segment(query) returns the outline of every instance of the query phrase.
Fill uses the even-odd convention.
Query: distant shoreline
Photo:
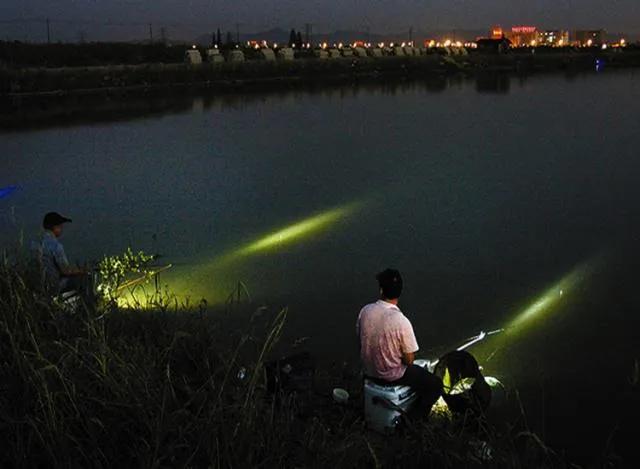
[[[327,59],[299,59],[288,61],[263,61],[253,60],[244,62],[204,63],[199,65],[175,64],[108,65],[100,66],[52,68],[0,68],[0,98],[64,96],[73,94],[86,95],[102,94],[106,95],[149,90],[183,88],[220,88],[225,89],[256,85],[288,86],[297,82],[349,81],[363,77],[378,77],[390,75],[425,76],[437,74],[468,73],[495,71],[526,73],[541,71],[585,70],[596,67],[597,61],[606,67],[640,67],[640,50],[616,51],[599,51],[590,50],[553,53],[513,52],[501,55],[475,52],[468,55],[449,56],[437,54],[418,56],[346,57]]]
[[[505,92],[505,77],[534,75],[538,73],[572,75],[596,70],[596,62],[605,69],[640,67],[640,49],[621,52],[610,51],[534,54],[513,53],[498,55],[473,53],[467,56],[443,56],[435,54],[411,57],[345,58],[323,60],[317,59],[303,59],[285,62],[248,61],[243,63],[205,64],[195,67],[184,64],[152,64],[91,67],[0,69],[0,82],[17,78],[22,85],[20,91],[0,93],[0,105],[3,109],[0,119],[0,130],[26,130],[57,125],[111,121],[184,110],[191,106],[190,98],[201,97],[208,102],[213,99],[236,100],[240,95],[249,98],[294,91],[321,92],[352,85],[365,86],[401,86],[412,83],[437,91],[446,88],[445,82],[458,76],[477,80],[479,90],[486,92]]]

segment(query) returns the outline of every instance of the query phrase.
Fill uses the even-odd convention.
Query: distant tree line
[[[221,48],[221,49],[235,47],[241,45],[239,42],[239,34],[234,35],[231,31],[227,31],[225,37],[227,38],[223,40],[223,35],[219,27],[211,36],[211,46]],[[305,44],[303,37],[301,32],[294,29],[291,29],[288,42],[289,47],[302,48]]]
[[[291,29],[288,43],[289,47],[293,47],[302,48],[304,44],[303,41],[301,32],[299,31],[296,32],[295,29]]]

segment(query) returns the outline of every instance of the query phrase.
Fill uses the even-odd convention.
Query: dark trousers
[[[412,414],[427,417],[432,407],[442,394],[443,390],[443,385],[441,379],[430,372],[426,369],[416,365],[409,365],[406,370],[403,377],[393,382],[393,384],[407,385],[413,389],[418,393],[418,401],[414,407]]]

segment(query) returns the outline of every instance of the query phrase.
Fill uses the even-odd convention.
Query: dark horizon
[[[556,1],[544,0],[533,5],[523,0],[513,0],[506,9],[503,1],[491,0],[473,6],[458,0],[435,0],[428,5],[414,0],[382,1],[375,4],[362,4],[356,1],[313,0],[309,3],[301,4],[287,0],[278,0],[265,7],[264,3],[251,0],[238,1],[232,5],[214,0],[192,0],[185,5],[167,1],[135,0],[130,1],[112,0],[82,4],[68,0],[62,0],[54,4],[41,0],[5,0],[0,7],[0,39],[23,40],[38,42],[47,40],[46,18],[50,19],[50,36],[53,41],[72,41],[82,39],[93,41],[125,40],[146,40],[152,34],[159,39],[162,28],[169,39],[190,41],[219,27],[224,30],[256,33],[278,28],[288,31],[291,27],[305,31],[305,24],[310,24],[313,32],[320,34],[343,30],[369,31],[373,34],[393,36],[412,28],[416,34],[438,31],[487,31],[494,25],[510,26],[528,24],[544,29],[604,29],[612,34],[624,34],[635,39],[640,33],[640,4],[634,0],[622,0],[616,3],[616,10],[610,7],[603,10],[601,3],[594,0],[575,1],[571,0]]]
[[[237,24],[223,25],[214,25],[207,30],[206,25],[169,23],[129,23],[97,23],[92,21],[58,20],[47,18],[33,18],[26,20],[16,20],[11,23],[0,21],[0,41],[18,41],[38,44],[55,43],[104,42],[154,42],[208,44],[212,36],[219,28],[224,41],[228,33],[235,40],[239,33],[240,42],[252,40],[265,40],[269,42],[287,42],[291,28],[306,37],[306,25],[288,27],[280,26],[251,30],[238,28]],[[472,41],[489,35],[491,28],[464,29],[460,28],[434,29],[418,29],[411,27],[406,29],[385,32],[364,28],[345,28],[319,31],[312,28],[310,32],[311,42],[368,40],[372,42],[387,41],[403,41],[412,39],[421,43],[423,39],[446,39]],[[582,30],[604,30],[608,40],[613,41],[623,38],[630,42],[640,41],[640,31],[614,31],[599,27],[583,28],[545,27],[545,25],[534,25],[540,30],[564,30],[571,33]],[[506,30],[515,25],[499,24]],[[20,31],[13,34],[6,32],[12,28]]]

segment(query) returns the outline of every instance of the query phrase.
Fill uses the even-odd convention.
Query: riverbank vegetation
[[[409,423],[401,435],[384,438],[368,431],[363,424],[360,377],[316,368],[311,389],[295,392],[267,386],[266,362],[296,347],[280,341],[288,310],[233,302],[215,312],[202,303],[192,307],[158,299],[152,309],[120,308],[111,300],[93,306],[82,303],[73,307],[49,297],[30,284],[24,268],[4,257],[0,269],[0,435],[4,444],[0,457],[0,467],[468,467],[570,467],[538,439],[519,418],[511,425],[494,424],[489,416],[473,419],[464,416]],[[353,397],[347,406],[331,402],[331,389],[338,385],[348,388]]]

